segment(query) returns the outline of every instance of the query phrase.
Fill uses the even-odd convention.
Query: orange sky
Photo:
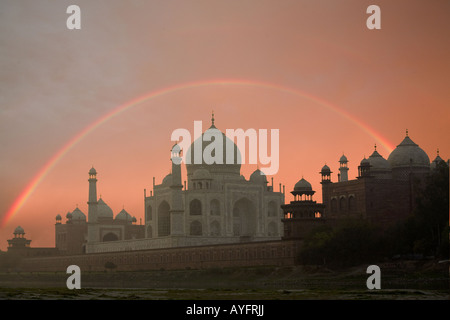
[[[345,1],[257,0],[241,1],[74,1],[81,7],[82,30],[69,31],[66,27],[66,9],[73,1],[39,1],[1,1],[0,6],[0,68],[0,122],[2,154],[0,158],[0,219],[4,216],[28,184],[59,150],[87,127],[119,106],[147,94],[175,86],[180,88],[146,100],[98,126],[59,159],[17,212],[0,230],[0,249],[4,251],[15,227],[21,225],[34,246],[54,246],[54,220],[57,213],[63,216],[77,206],[87,215],[88,171],[93,164],[98,172],[98,192],[117,214],[123,207],[139,221],[144,216],[143,189],[150,191],[154,176],[158,184],[170,170],[170,135],[177,127],[193,131],[194,120],[203,120],[205,129],[210,122],[211,110],[215,110],[216,126],[220,129],[280,129],[280,170],[273,178],[277,191],[279,182],[285,185],[287,194],[302,176],[309,181],[317,192],[315,200],[321,201],[319,169],[326,163],[332,168],[334,182],[342,152],[349,158],[350,178],[355,178],[360,160],[372,154],[374,143],[386,159],[390,153],[377,138],[385,139],[394,147],[404,138],[405,132],[434,159],[438,147],[442,158],[449,159],[450,75],[450,4],[447,0]],[[382,30],[368,30],[366,8],[373,3],[381,7]],[[243,166],[242,173],[248,178],[257,165]],[[362,129],[361,125],[376,132],[375,136]],[[203,86],[188,86],[194,82],[202,82]],[[221,79],[227,80],[227,84],[216,84]]]

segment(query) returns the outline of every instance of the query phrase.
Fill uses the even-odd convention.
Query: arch
[[[191,215],[202,215],[202,205],[199,199],[194,199],[190,202],[189,207],[190,216]]]
[[[114,241],[118,241],[119,239],[117,235],[111,232],[108,233],[104,235],[102,240],[103,242]]]
[[[268,224],[268,236],[278,236],[277,228],[277,224],[273,221]]]
[[[253,236],[256,232],[256,211],[255,206],[252,201],[247,198],[242,198],[235,202],[233,209],[233,231],[234,235],[239,236]]]
[[[152,219],[152,207],[150,204],[147,208],[146,221],[151,221]]]
[[[213,221],[210,226],[210,232],[211,236],[219,236],[221,232],[220,231],[220,223],[217,221]]]
[[[215,199],[212,199],[210,203],[210,214],[213,215],[220,215],[220,204],[219,200]]]
[[[170,207],[167,201],[162,201],[158,207],[158,236],[166,236],[170,235]]]
[[[341,197],[339,200],[339,211],[342,212],[346,210],[346,201],[345,197]]]
[[[268,216],[271,217],[276,217],[277,215],[278,210],[277,209],[277,205],[276,201],[272,200],[273,201],[269,201],[268,206]]]
[[[349,195],[348,202],[348,211],[351,212],[355,211],[356,209],[356,203],[355,196],[351,195],[350,197]]]
[[[203,235],[202,234],[202,225],[200,221],[194,220],[196,221],[192,221],[190,225],[190,235],[199,236]]]
[[[331,201],[331,212],[335,213],[337,210],[337,200],[336,198],[332,198]]]

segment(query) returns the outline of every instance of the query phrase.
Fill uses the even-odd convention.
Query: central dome
[[[423,149],[422,149],[407,136],[404,139],[391,153],[388,158],[388,162],[389,162],[392,168],[407,167],[429,167],[430,161],[428,156]]]
[[[212,176],[216,174],[235,175],[240,176],[241,158],[241,154],[236,144],[222,132],[214,126],[214,121],[210,128],[205,131],[202,135],[191,144],[186,154],[186,165],[187,175],[190,177],[197,169],[207,169]]]
[[[252,182],[260,184],[264,184],[264,185],[268,183],[266,176],[261,170],[257,169],[251,175],[249,180]]]
[[[97,213],[99,218],[113,218],[113,212],[111,208],[100,198],[98,201]]]

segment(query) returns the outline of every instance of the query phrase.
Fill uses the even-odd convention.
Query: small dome
[[[343,154],[340,159],[339,161],[340,163],[344,163],[348,162],[348,161],[347,157]]]
[[[100,198],[98,201],[97,210],[97,214],[98,218],[113,218],[113,212],[111,208]]]
[[[429,167],[430,161],[428,156],[423,149],[422,149],[407,136],[404,139],[391,153],[388,158],[388,160],[392,168],[405,167]]]
[[[195,170],[193,174],[192,179],[197,180],[202,180],[211,179],[211,176],[208,170],[203,168],[202,168]]]
[[[390,171],[391,169],[389,162],[385,159],[378,153],[376,149],[375,149],[371,156],[367,159],[371,166],[371,171]]]
[[[13,234],[25,234],[24,230],[21,226],[17,226],[19,227],[16,227]]]
[[[298,191],[300,192],[304,191],[309,192],[307,191],[312,191],[312,187],[310,183],[303,178],[297,182],[294,187],[294,191]]]
[[[66,214],[66,218],[68,219],[72,219],[72,214],[73,213],[69,212]]]
[[[59,213],[56,217],[56,220],[59,221],[63,218],[61,216]]]
[[[368,159],[364,157],[361,161],[360,164],[362,166],[370,166],[370,163]]]
[[[135,223],[137,222],[137,220],[133,215],[132,220],[132,222]]]
[[[133,217],[124,209],[122,209],[116,216],[115,218],[116,220],[127,221],[131,223]]]
[[[86,217],[84,213],[77,207],[72,213],[72,220],[85,221],[86,221]]]
[[[169,174],[165,176],[162,182],[162,185],[171,185],[172,183],[172,175],[170,172]]]
[[[259,169],[256,169],[251,175],[249,180],[254,183],[266,184],[268,183],[266,175]]]
[[[434,170],[437,168],[438,163],[442,163],[441,162],[445,163],[445,161],[441,158],[439,154],[439,150],[438,149],[437,154],[436,158],[430,163],[430,167],[433,171]]]
[[[94,167],[92,167],[89,171],[89,175],[96,175],[97,173]]]
[[[320,173],[323,174],[327,174],[331,173],[331,171],[329,167],[328,165],[327,167],[326,163],[322,168]]]

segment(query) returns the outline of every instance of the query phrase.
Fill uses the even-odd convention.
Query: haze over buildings
[[[360,160],[372,154],[375,142],[380,154],[386,157],[404,137],[406,128],[414,141],[434,160],[438,147],[442,157],[447,159],[450,152],[448,141],[450,112],[449,72],[450,4],[446,1],[377,1],[382,11],[382,30],[369,31],[365,25],[368,1],[250,1],[242,2],[178,1],[168,3],[143,1],[76,1],[82,11],[82,30],[70,31],[65,27],[67,3],[49,1],[9,2],[0,3],[0,27],[8,32],[1,32],[0,141],[3,148],[0,166],[1,190],[0,211],[3,223],[0,229],[0,248],[4,250],[13,231],[19,225],[25,229],[34,246],[54,246],[54,218],[78,207],[86,213],[86,168],[93,166],[99,170],[99,190],[115,213],[124,209],[139,221],[144,219],[143,188],[151,189],[153,175],[160,184],[167,173],[167,163],[172,145],[170,134],[176,128],[192,129],[194,120],[208,121],[212,108],[220,121],[220,128],[280,128],[280,171],[274,176],[275,190],[281,182],[289,192],[303,175],[321,199],[320,170],[325,163],[337,174],[339,157],[344,153],[348,159],[348,179],[356,178]],[[9,217],[5,216],[30,183],[55,156],[86,128],[117,108],[145,95],[149,97],[94,127],[54,162],[17,211]],[[242,172],[248,180],[257,165],[242,167]]]

